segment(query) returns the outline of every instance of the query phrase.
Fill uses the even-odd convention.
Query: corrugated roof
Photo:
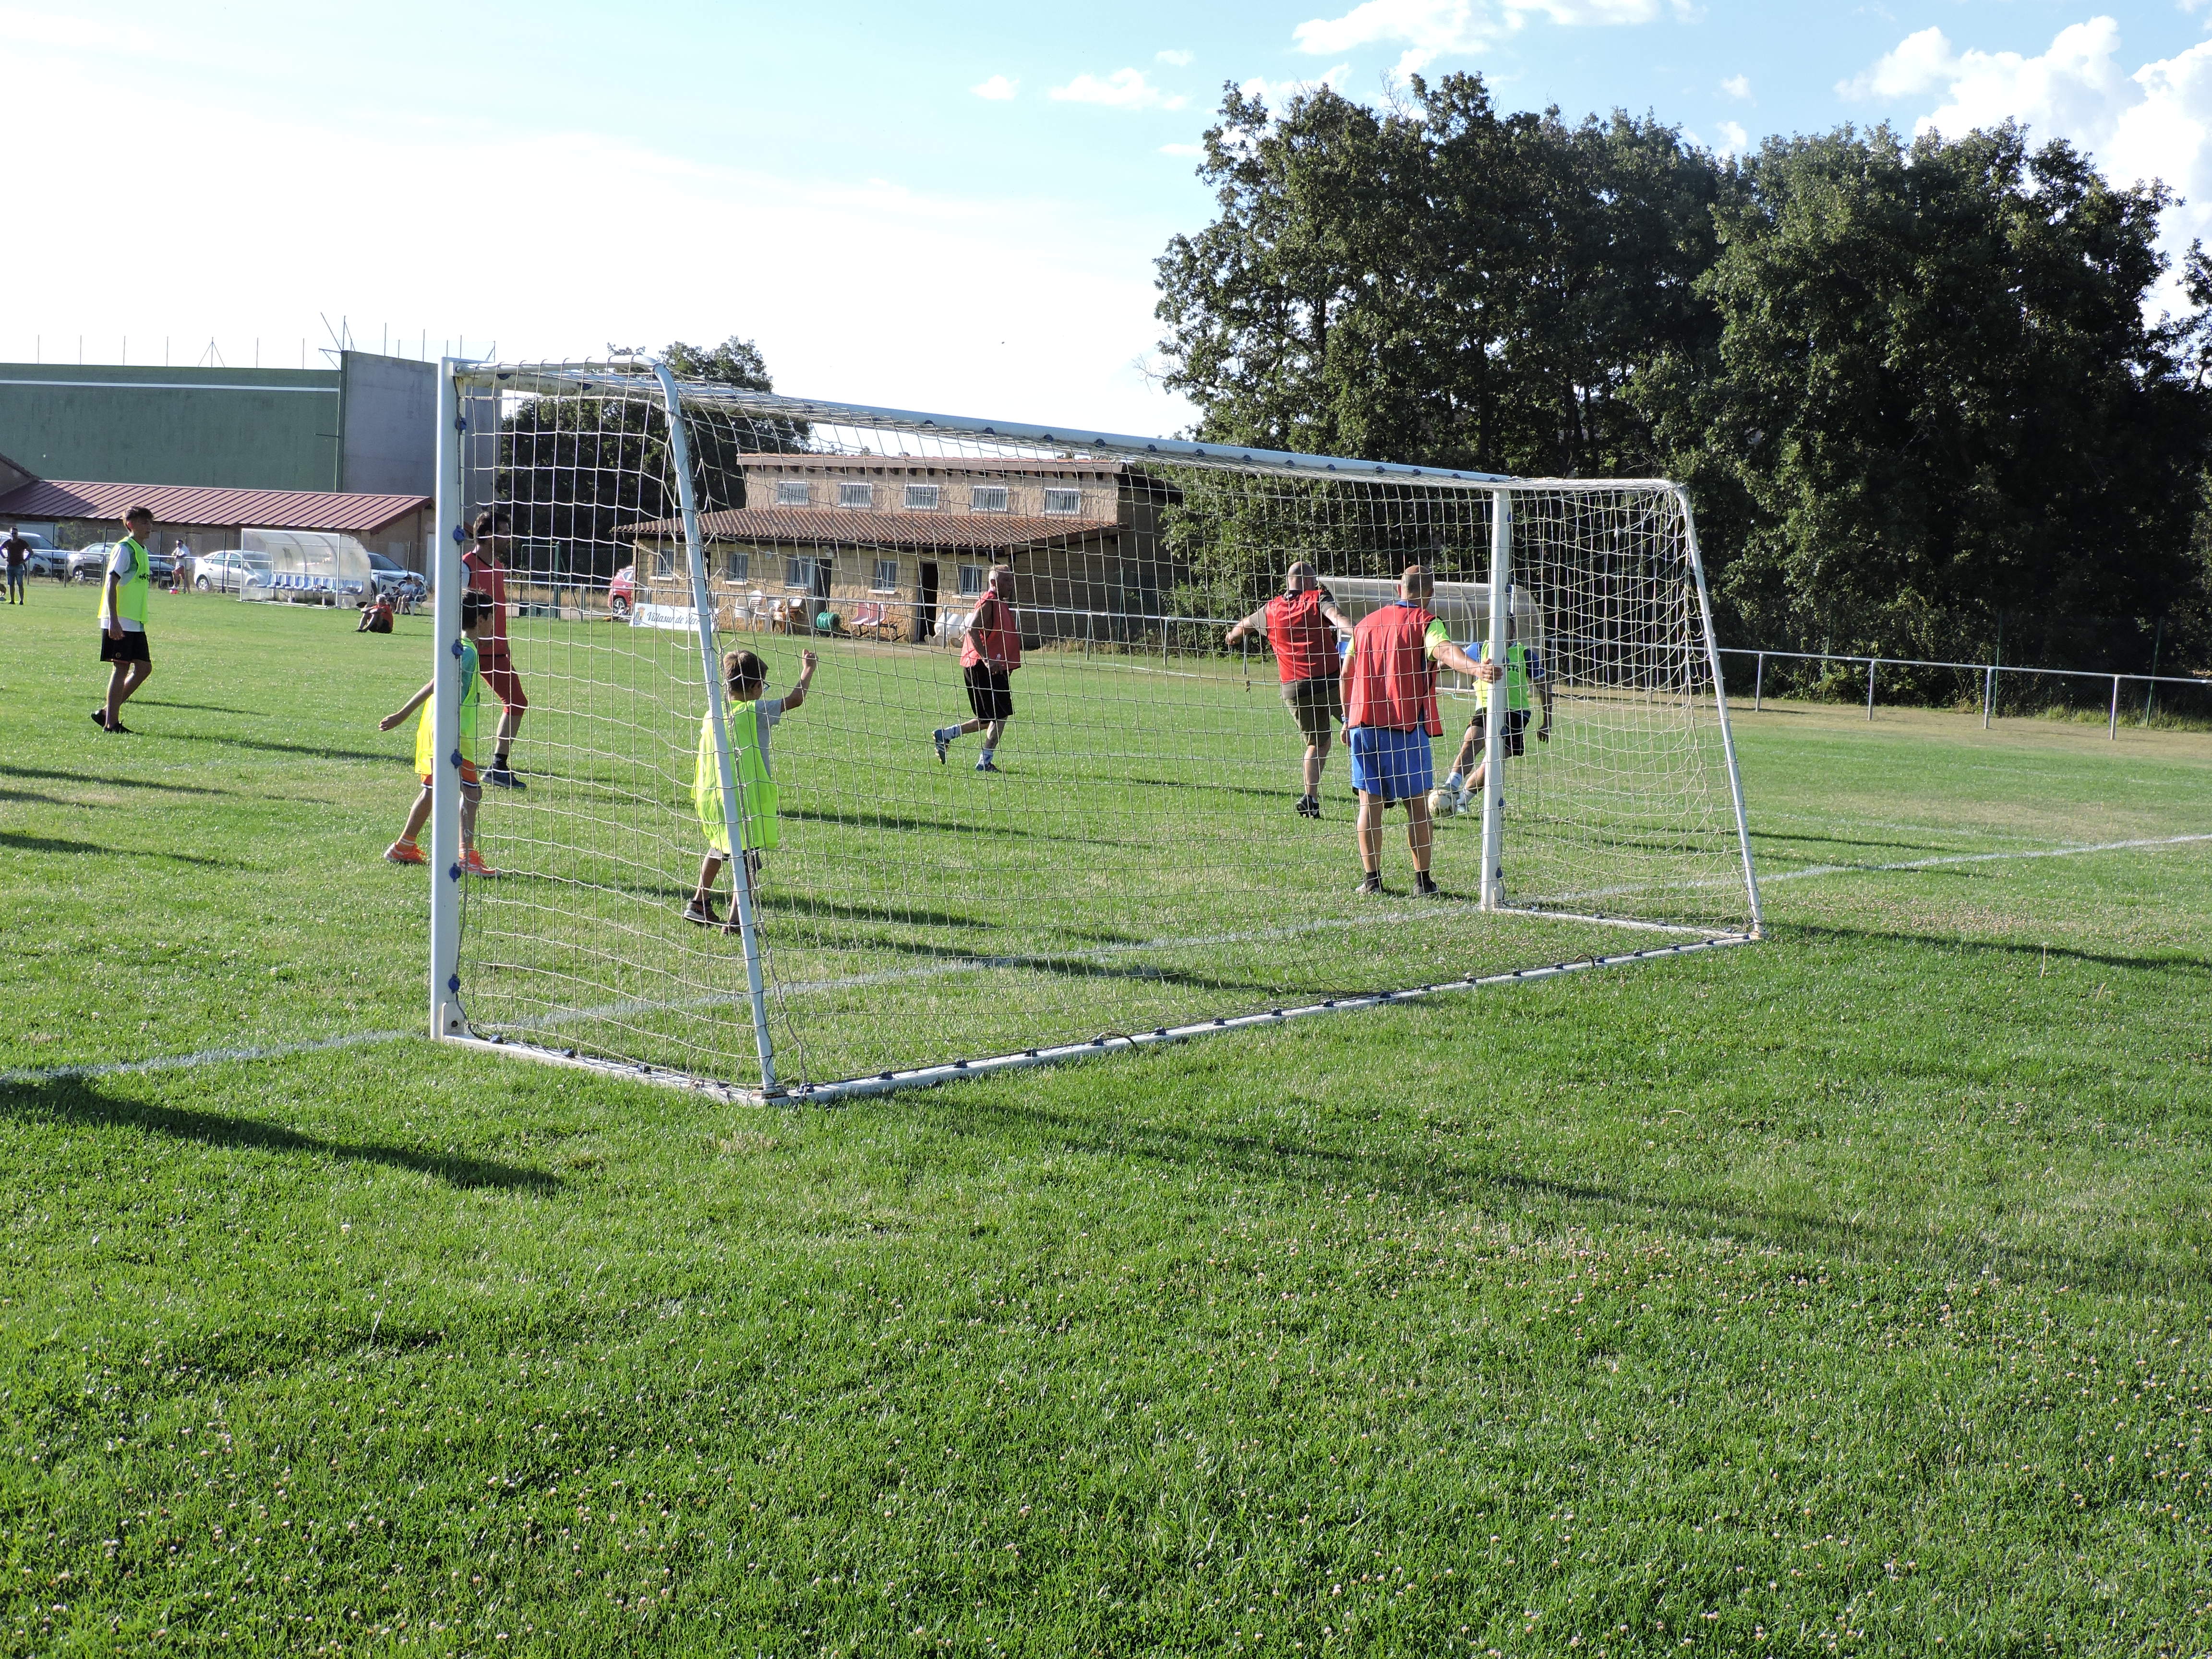
[[[1120,529],[1116,520],[912,512],[878,513],[832,508],[777,507],[726,510],[701,515],[702,530],[710,540],[808,545],[988,550],[1055,542]],[[677,537],[682,534],[680,520],[670,519],[618,527],[617,535]]]
[[[152,512],[158,526],[372,532],[431,503],[430,497],[391,494],[301,491],[39,480],[0,495],[0,518],[120,520],[126,508],[142,505]]]

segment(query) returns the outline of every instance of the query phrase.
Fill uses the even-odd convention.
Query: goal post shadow
[[[513,668],[531,699],[514,760],[528,787],[488,799],[482,825],[501,877],[470,876],[459,858],[459,687],[441,678],[433,836],[433,1033],[477,1047],[755,1100],[835,1099],[1747,942],[1759,932],[1755,881],[1687,497],[1664,481],[1535,480],[894,411],[680,382],[656,363],[447,366],[438,535],[440,675],[455,665],[468,478],[487,480],[512,525]],[[1376,908],[1351,896],[1341,757],[1310,824],[1288,814],[1294,728],[1262,658],[1224,646],[1225,628],[1304,562],[1364,614],[1405,564],[1424,563],[1458,597],[1455,636],[1514,671],[1481,688],[1484,832],[1473,904]],[[973,777],[979,736],[945,726],[979,697],[961,635],[1005,569],[1020,635],[1001,776]],[[702,839],[761,852],[726,863],[735,938],[696,925],[682,902]],[[770,683],[726,708],[721,662],[734,648],[754,652]],[[769,719],[805,648],[824,665],[809,697]],[[1449,890],[1473,849],[1439,825],[1435,854]],[[686,807],[712,793],[722,821],[703,826]],[[1617,951],[1615,928],[1671,941]]]

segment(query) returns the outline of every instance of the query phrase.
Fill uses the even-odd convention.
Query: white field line
[[[388,1030],[362,1032],[310,1041],[258,1047],[213,1048],[185,1054],[156,1057],[138,1060],[77,1064],[41,1068],[20,1068],[0,1072],[0,1085],[30,1084],[58,1079],[203,1067],[234,1062],[257,1060],[400,1040],[415,1034]]]

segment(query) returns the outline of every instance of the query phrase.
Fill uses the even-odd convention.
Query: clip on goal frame
[[[720,384],[684,384],[665,364],[493,365],[447,358],[441,365],[434,605],[435,647],[429,969],[431,1033],[438,1039],[589,1072],[697,1091],[729,1102],[824,1103],[1350,1011],[1752,943],[1763,935],[1757,878],[1701,558],[1686,492],[1668,480],[1549,480],[1063,428],[755,393]],[[1123,501],[1133,488],[1174,504],[1231,540],[1245,520],[1300,524],[1245,550],[1262,562],[1320,556],[1324,578],[1395,574],[1393,566],[1422,551],[1421,534],[1461,546],[1465,601],[1480,606],[1492,663],[1508,664],[1517,617],[1535,617],[1536,641],[1551,661],[1542,672],[1544,726],[1528,736],[1551,738],[1553,698],[1577,710],[1558,784],[1532,758],[1520,763],[1521,816],[1509,820],[1505,773],[1530,718],[1527,689],[1504,678],[1454,693],[1483,709],[1480,867],[1476,906],[1449,906],[1419,914],[1483,928],[1540,923],[1572,929],[1583,950],[1520,942],[1521,961],[1488,971],[1424,973],[1436,954],[1406,956],[1397,988],[1322,991],[1322,969],[1293,988],[1239,988],[1232,975],[1224,995],[1243,1000],[1209,1017],[1128,1024],[1127,1029],[1073,1039],[1065,1031],[1094,1012],[1074,989],[1040,1011],[1034,1046],[981,1047],[968,1056],[862,1067],[842,1057],[865,1051],[872,1063],[936,1006],[898,1001],[908,981],[933,975],[1124,975],[1173,983],[1176,951],[1273,948],[1264,941],[1337,930],[1333,937],[1362,937],[1369,915],[1327,918],[1307,927],[1153,939],[1069,951],[927,951],[908,938],[885,947],[924,957],[921,966],[803,975],[793,963],[843,967],[860,945],[819,928],[803,936],[790,905],[773,925],[756,887],[744,769],[735,763],[731,710],[726,705],[717,611],[730,611],[730,550],[711,522],[744,518],[751,499],[730,506],[732,465],[770,458],[804,471],[882,471],[887,461],[936,466],[945,476],[1023,479],[1030,472],[1112,466],[1125,475]],[[533,512],[592,554],[585,588],[606,589],[602,567],[627,556],[642,580],[648,537],[680,545],[682,580],[671,560],[659,574],[684,592],[690,616],[652,624],[696,636],[696,672],[674,655],[610,650],[605,629],[647,621],[615,607],[543,645],[544,663],[560,675],[565,714],[577,726],[654,672],[660,696],[623,736],[632,769],[619,786],[599,778],[538,772],[529,803],[511,798],[487,813],[495,840],[501,814],[533,815],[521,842],[545,860],[505,879],[548,890],[594,889],[629,908],[574,923],[573,959],[599,965],[557,969],[528,957],[531,924],[555,912],[558,901],[514,897],[465,869],[460,834],[463,561],[472,517],[481,507]],[[651,794],[668,787],[681,753],[666,730],[704,719],[721,799],[738,951],[708,962],[705,988],[666,974],[688,995],[638,992],[659,964],[634,959],[655,948],[639,908],[664,889],[684,817]],[[1053,672],[1079,679],[1097,650],[1090,690],[1060,694],[1048,713],[1085,709],[1087,697],[1164,698],[1194,720],[1200,738],[1243,730],[1239,711],[1195,701],[1219,689],[1202,683],[1189,692],[1146,690],[1138,672],[1203,683],[1211,646],[1188,643],[1233,618],[1194,614],[1157,588],[1109,616],[1030,605],[1055,629]],[[878,700],[832,736],[873,744],[906,717],[902,702],[924,679],[945,678],[945,657],[919,636],[911,646],[852,645],[841,670]],[[1734,891],[1729,921],[1691,914],[1697,905],[1661,915],[1606,915],[1607,902],[1652,884],[1624,866],[1645,847],[1674,859],[1674,890]],[[564,460],[542,460],[515,433],[599,434],[592,455],[622,475],[611,494],[631,489],[631,523],[586,526],[582,507],[604,505],[573,442]],[[860,539],[750,543],[748,558],[789,557],[793,573],[902,547],[890,522]],[[889,987],[875,1049],[840,1048],[830,1039],[872,986]],[[710,1008],[720,1022],[721,1046],[664,1041],[665,1023]],[[865,910],[800,856],[801,896],[815,908]],[[826,836],[868,829],[866,813],[850,800],[803,820]],[[465,949],[472,902],[496,917],[487,934],[520,949]],[[973,842],[1016,827],[977,808],[951,826]],[[1621,928],[1671,936],[1648,948],[1601,950],[1601,930]],[[564,826],[629,812],[621,847]],[[1373,500],[1354,526],[1316,526],[1328,503]],[[883,836],[910,835],[919,811],[878,808]],[[608,758],[614,739],[596,738],[599,749],[571,743],[579,774]],[[1703,814],[1694,858],[1667,812]],[[1228,479],[1248,494],[1195,507],[1207,479]],[[877,903],[890,929],[921,914],[906,893],[901,903]],[[623,872],[602,882],[574,873],[587,854]],[[1527,857],[1544,866],[1518,884],[1508,883],[1505,860]],[[1654,775],[1645,799],[1614,813],[1607,795],[1632,792]],[[1370,981],[1391,971],[1386,948],[1356,969]],[[1473,566],[1472,532],[1486,526],[1487,560]],[[1075,715],[1030,727],[1084,732]],[[557,586],[551,606],[553,635],[568,620]],[[1008,560],[1054,544],[1041,531]],[[526,996],[496,979],[535,975]],[[1415,512],[1404,503],[1442,501],[1450,512]],[[674,513],[653,519],[645,503],[666,502]],[[589,800],[562,806],[564,784]],[[796,1066],[778,1053],[781,1024]],[[1457,525],[1451,532],[1409,528],[1419,523]],[[1164,750],[1154,761],[1204,760]]]

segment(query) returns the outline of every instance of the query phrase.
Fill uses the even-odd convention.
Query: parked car
[[[39,532],[19,530],[15,532],[30,549],[24,567],[27,577],[46,576],[60,579],[65,574],[67,554]]]
[[[424,600],[428,593],[428,584],[420,574],[406,568],[387,556],[370,550],[368,555],[376,592],[402,608],[409,608]]]
[[[635,564],[623,567],[614,574],[610,581],[608,603],[612,617],[618,621],[628,620],[635,605]]]
[[[265,581],[270,570],[266,560],[239,550],[226,550],[198,557],[193,586],[199,592],[237,592],[258,581]]]
[[[103,581],[106,568],[117,544],[95,544],[67,554],[66,580],[72,582],[97,583]],[[155,586],[167,587],[174,575],[174,563],[169,553],[149,548],[148,556],[150,580]]]

